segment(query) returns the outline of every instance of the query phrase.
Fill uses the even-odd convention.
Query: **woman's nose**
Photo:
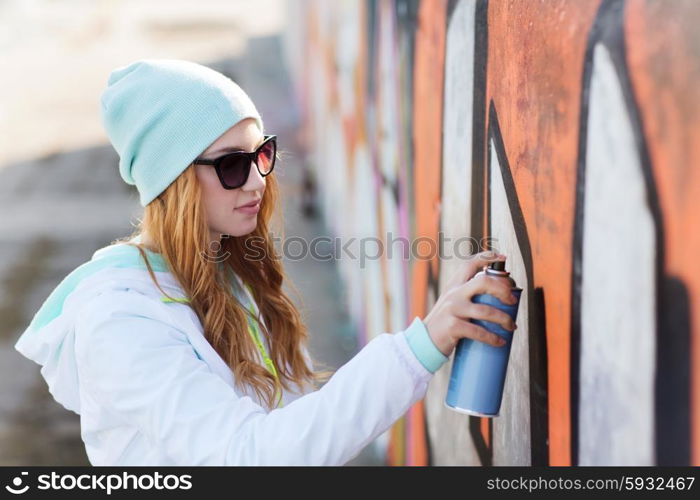
[[[250,168],[251,169],[247,180],[242,189],[249,190],[256,190],[261,188],[265,186],[266,182],[263,176],[261,176],[259,171],[255,162],[251,161]]]

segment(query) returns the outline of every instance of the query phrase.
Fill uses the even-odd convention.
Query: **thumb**
[[[463,269],[463,283],[469,280],[486,266],[492,262],[506,260],[506,256],[491,250],[487,251],[484,251],[474,255],[467,262]]]

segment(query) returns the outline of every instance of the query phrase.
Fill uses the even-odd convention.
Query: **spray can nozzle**
[[[510,282],[512,287],[515,289],[519,289],[508,271],[505,270],[505,259],[500,261],[493,261],[487,266],[485,270],[486,274],[507,278]]]
[[[494,261],[489,264],[489,268],[493,270],[500,271],[505,271],[505,261]]]

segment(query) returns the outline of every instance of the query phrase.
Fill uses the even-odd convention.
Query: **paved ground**
[[[79,465],[88,463],[79,434],[79,417],[56,403],[48,392],[37,365],[18,354],[12,346],[41,303],[61,279],[78,265],[89,259],[95,249],[130,232],[130,224],[140,212],[136,194],[118,178],[117,156],[110,144],[5,166],[0,171],[0,297],[0,465]],[[248,48],[240,60],[202,61],[230,75],[248,90],[262,113],[267,130],[278,134],[281,148],[286,150],[288,159],[276,171],[283,187],[283,205],[286,235],[310,238],[326,233],[319,221],[301,216],[300,186],[303,158],[292,141],[298,124],[280,54],[279,40],[275,35],[250,39]],[[308,260],[286,262],[288,274],[302,295],[306,320],[312,335],[311,354],[328,367],[338,368],[358,350],[353,327],[344,310],[339,278],[333,263]],[[380,465],[382,461],[371,444],[350,465]]]

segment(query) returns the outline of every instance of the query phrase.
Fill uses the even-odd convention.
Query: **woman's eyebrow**
[[[229,152],[245,152],[245,149],[239,146],[226,146],[228,147],[223,147],[209,153],[211,155],[220,153]],[[257,149],[264,140],[264,137],[255,147],[254,149]]]

